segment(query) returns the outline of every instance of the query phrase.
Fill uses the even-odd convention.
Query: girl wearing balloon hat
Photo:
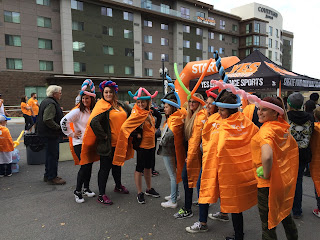
[[[14,143],[11,136],[9,129],[5,126],[7,125],[7,121],[11,119],[11,118],[6,117],[4,114],[0,114],[0,177],[8,176],[8,177],[12,176],[11,163],[12,165],[12,156],[14,149]]]

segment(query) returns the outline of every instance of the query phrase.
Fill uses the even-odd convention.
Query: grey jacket
[[[162,133],[161,142],[160,140],[159,148],[157,153],[158,155],[167,156],[175,156],[175,150],[174,139],[174,135],[172,131],[168,128],[167,129],[165,133]]]

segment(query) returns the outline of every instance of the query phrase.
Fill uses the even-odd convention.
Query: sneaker
[[[219,212],[212,214],[213,213],[208,214],[208,217],[211,219],[220,221],[224,222],[228,222],[229,220],[229,216],[227,214],[223,214],[220,212]]]
[[[139,204],[145,204],[145,202],[144,193],[142,192],[138,194],[137,195],[137,200]]]
[[[314,209],[313,212],[314,215],[320,218],[320,210],[318,209]]]
[[[44,182],[48,182],[48,177],[44,176],[43,179]],[[61,177],[58,176],[55,178],[59,179],[63,179]]]
[[[152,177],[155,177],[160,175],[158,171],[154,170],[152,172]]]
[[[114,203],[107,197],[109,196],[103,195],[101,196],[100,194],[97,199],[97,202],[107,205],[111,205]]]
[[[129,194],[129,192],[127,188],[124,186],[122,184],[120,188],[117,188],[115,185],[114,192],[125,194]]]
[[[162,202],[161,205],[162,207],[167,208],[177,208],[178,204],[176,203],[174,203],[170,200],[166,202]]]
[[[95,197],[93,196],[97,195],[88,188],[86,189],[84,189],[82,193],[84,196],[91,197]]]
[[[160,197],[159,193],[154,190],[154,188],[150,188],[152,189],[146,190],[145,194],[148,196],[153,196],[151,197],[159,198]]]
[[[199,222],[195,222],[192,226],[188,227],[186,227],[186,231],[190,233],[191,233],[207,232],[208,231],[208,227],[207,225],[203,225],[198,221]]]
[[[199,205],[198,201],[194,201],[191,203],[195,206],[199,206]]]
[[[178,212],[173,215],[176,219],[182,219],[190,217],[194,216],[193,215],[193,214],[191,210],[186,210],[183,206]]]
[[[164,199],[168,201],[171,200],[171,195],[168,196],[167,195]],[[178,195],[176,201],[179,201],[181,199],[180,195]]]
[[[12,173],[5,175],[7,177],[11,177],[12,175]]]
[[[80,191],[76,191],[75,189],[74,194],[76,203],[83,203],[85,201],[83,197],[82,198],[82,193]]]
[[[51,179],[53,180],[49,180],[46,182],[50,185],[62,185],[66,184],[66,181],[61,178],[55,177],[57,178]]]
[[[293,218],[296,219],[300,219],[302,216],[302,214],[298,215],[293,215]]]

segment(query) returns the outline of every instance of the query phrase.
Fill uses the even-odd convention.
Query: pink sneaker
[[[129,194],[129,192],[127,188],[125,186],[121,185],[121,188],[117,188],[117,187],[114,188],[114,192],[125,194]]]
[[[111,205],[114,203],[107,197],[109,196],[103,195],[104,196],[99,195],[97,199],[97,202],[107,205]]]
[[[320,210],[318,209],[314,209],[313,212],[314,215],[320,218]]]

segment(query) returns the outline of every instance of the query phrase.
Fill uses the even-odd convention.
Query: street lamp
[[[159,73],[161,77],[162,75],[163,91],[163,95],[167,94],[166,93],[165,78],[165,77],[168,73],[168,69],[165,67],[164,66],[165,56],[163,55],[161,55],[162,66],[163,67],[159,69]]]

